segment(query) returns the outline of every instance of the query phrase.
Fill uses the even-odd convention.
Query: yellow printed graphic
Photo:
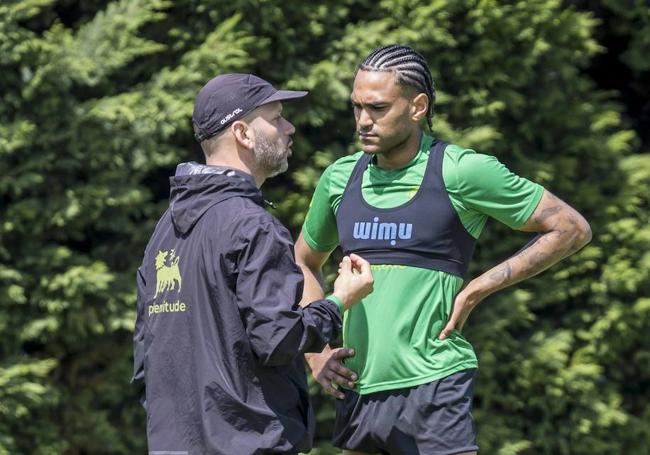
[[[374,270],[396,269],[400,269],[405,268],[407,267],[403,265],[393,264],[371,264],[371,269]]]
[[[156,275],[156,291],[154,298],[163,292],[176,290],[179,293],[181,289],[181,278],[178,265],[179,261],[179,257],[175,255],[174,249],[167,251],[159,251],[155,259]],[[176,289],[176,285],[178,285],[178,289]]]
[[[188,306],[183,302],[178,300],[174,302],[169,302],[165,301],[160,304],[150,304],[148,308],[148,312],[149,316],[154,314],[165,313],[170,313],[185,312]]]
[[[407,194],[408,200],[412,199],[415,196],[419,189],[419,186],[415,186],[417,187],[412,187],[412,188]]]

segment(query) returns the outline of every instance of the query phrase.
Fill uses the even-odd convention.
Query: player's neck
[[[420,148],[422,133],[423,132],[419,131],[418,132],[410,135],[403,141],[388,151],[377,155],[377,165],[382,168],[389,169],[394,169],[403,167],[409,163],[417,154]]]

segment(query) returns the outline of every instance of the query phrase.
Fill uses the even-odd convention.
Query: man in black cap
[[[341,332],[341,314],[373,289],[369,264],[355,254],[343,259],[332,295],[302,308],[298,305],[302,295],[303,277],[294,261],[293,244],[289,233],[265,208],[259,188],[266,179],[286,170],[295,127],[282,116],[282,101],[303,97],[308,92],[280,91],[255,75],[225,74],[210,80],[197,95],[193,115],[194,132],[206,156],[206,164],[180,163],[171,182],[170,207],[160,219],[145,251],[143,262],[137,273],[138,294],[134,346],[134,379],[145,383],[144,405],[147,413],[147,434],[150,454],[231,454],[294,453],[311,449],[315,418],[309,402],[302,352],[317,352]]]

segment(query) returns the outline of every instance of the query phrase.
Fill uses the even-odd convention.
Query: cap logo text
[[[242,112],[242,109],[240,108],[236,108],[236,109],[231,112],[231,113],[227,115],[222,119],[220,120],[220,124],[223,125],[234,117]]]

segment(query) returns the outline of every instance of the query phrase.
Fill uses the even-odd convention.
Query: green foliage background
[[[595,240],[578,254],[540,276],[490,298],[475,311],[465,331],[478,353],[481,366],[474,404],[482,453],[499,455],[650,453],[650,127],[650,6],[646,0],[532,0],[524,2],[487,0],[339,0],[302,2],[291,0],[86,0],[6,0],[0,3],[0,446],[0,454],[128,454],[145,452],[144,415],[131,384],[131,337],[135,305],[134,275],[149,234],[167,202],[167,178],[179,161],[202,159],[192,138],[190,118],[194,95],[206,80],[221,72],[254,72],[283,87],[311,90],[308,101],[286,105],[287,117],[298,126],[290,172],[266,183],[266,196],[280,204],[276,214],[297,234],[319,174],[333,160],[354,150],[353,121],[348,98],[355,65],[374,47],[392,42],[410,43],[428,58],[439,93],[433,132],[448,140],[497,156],[515,171],[542,184],[579,209],[591,222]],[[476,274],[517,250],[528,238],[492,222],[480,242],[471,273]],[[319,421],[316,454],[336,453],[327,443],[333,419],[333,404],[311,383]]]

